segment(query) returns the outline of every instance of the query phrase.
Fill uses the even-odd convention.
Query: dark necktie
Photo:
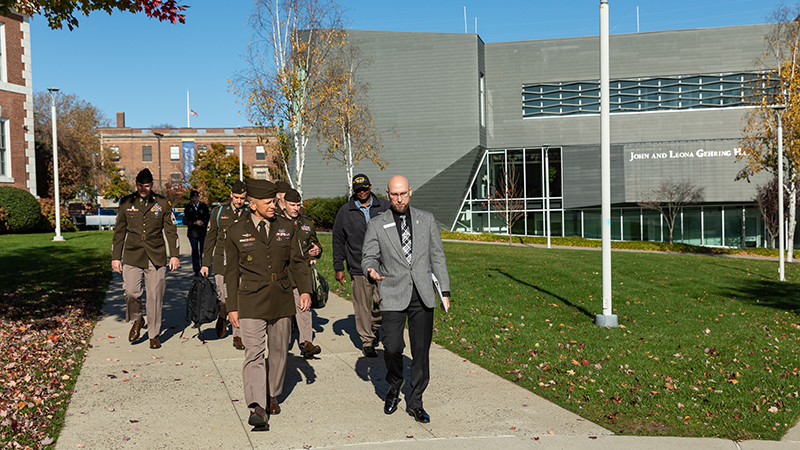
[[[258,226],[258,230],[260,234],[264,240],[265,242],[267,239],[267,233],[266,226],[267,222],[266,220],[262,220],[259,224]]]
[[[407,262],[411,265],[412,255],[412,248],[411,235],[410,230],[406,221],[406,215],[400,216],[401,222],[401,234],[402,238],[401,240],[402,246]]]

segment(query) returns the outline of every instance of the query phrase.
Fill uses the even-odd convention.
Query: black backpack
[[[325,308],[329,294],[329,287],[327,282],[323,276],[316,271],[316,265],[314,264],[310,266],[312,288],[311,299],[312,301],[311,308],[316,309]]]
[[[193,281],[188,293],[186,311],[186,321],[194,323],[194,327],[199,329],[200,325],[212,322],[218,318],[219,310],[219,304],[215,288],[209,278],[201,276],[194,276]]]

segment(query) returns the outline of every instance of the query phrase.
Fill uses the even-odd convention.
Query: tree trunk
[[[789,264],[793,262],[793,254],[794,236],[796,225],[796,208],[797,204],[796,200],[797,196],[797,184],[793,180],[787,190],[789,197],[789,210],[787,239],[786,245],[787,249],[787,255],[786,260]],[[790,180],[794,178],[796,177],[790,177]]]

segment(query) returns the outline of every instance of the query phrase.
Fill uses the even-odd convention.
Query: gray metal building
[[[370,84],[371,109],[377,130],[386,130],[383,141],[388,168],[384,171],[365,161],[354,170],[368,174],[377,190],[382,191],[391,174],[407,175],[414,191],[413,205],[432,212],[441,228],[472,232],[507,232],[506,225],[486,197],[496,190],[500,178],[516,172],[526,189],[519,196],[525,203],[525,217],[511,228],[514,234],[542,235],[549,214],[552,235],[599,237],[600,178],[599,37],[587,37],[485,44],[478,35],[365,31],[349,31],[349,40],[359,45],[368,63],[360,74]],[[688,243],[731,246],[764,245],[763,229],[753,202],[755,187],[767,178],[734,182],[741,165],[735,158],[742,127],[744,88],[753,72],[753,61],[761,54],[768,25],[611,35],[610,43],[612,171],[613,239],[665,240],[662,218],[635,205],[664,179],[694,182],[702,191],[702,204],[685,211],[674,239]],[[308,151],[303,186],[306,198],[346,194],[345,172],[325,164],[312,145]]]

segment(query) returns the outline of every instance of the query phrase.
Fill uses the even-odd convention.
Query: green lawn
[[[2,296],[0,303],[0,441],[8,448],[51,448],[62,426],[71,393],[81,366],[110,278],[111,232],[66,233],[64,242],[52,242],[53,234],[8,235],[0,236],[0,292]]]

